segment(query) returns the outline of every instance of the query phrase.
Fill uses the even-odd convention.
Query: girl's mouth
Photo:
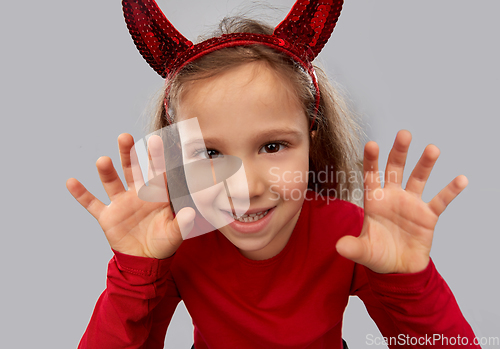
[[[270,221],[274,211],[276,207],[272,207],[272,208],[262,211],[250,214],[246,214],[238,218],[238,217],[229,212],[223,211],[230,217],[232,222],[228,225],[238,232],[243,234],[256,233],[264,229]]]

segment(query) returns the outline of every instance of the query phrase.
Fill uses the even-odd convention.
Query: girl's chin
[[[236,246],[240,253],[245,257],[252,260],[261,260],[268,259],[276,255],[266,252],[266,247],[269,245],[267,241],[259,241],[258,243],[250,244],[239,244],[239,246]]]
[[[234,230],[230,225],[225,226],[225,227],[218,229],[242,254],[256,252],[267,246],[269,242],[267,238],[272,232],[266,228],[266,231],[260,231],[253,233],[242,233]]]

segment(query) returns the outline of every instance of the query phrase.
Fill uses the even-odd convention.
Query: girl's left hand
[[[440,153],[439,149],[434,145],[427,146],[409,178],[405,190],[401,185],[408,150],[411,140],[411,132],[402,129],[397,135],[386,165],[384,188],[381,188],[378,166],[379,149],[376,142],[370,141],[364,147],[364,220],[360,237],[345,236],[339,240],[336,246],[338,252],[343,256],[367,267],[376,273],[414,273],[424,270],[428,265],[434,229],[440,215],[448,205],[468,184],[467,178],[462,175],[455,178],[428,203],[424,202],[421,197],[425,184]]]

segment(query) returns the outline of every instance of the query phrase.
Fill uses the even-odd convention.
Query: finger
[[[196,214],[193,208],[189,207],[185,207],[178,213],[174,220],[167,218],[169,221],[167,227],[166,236],[164,232],[159,232],[159,234],[153,237],[152,246],[151,252],[154,258],[162,259],[170,257],[174,254],[183,241],[184,237],[189,234],[194,225],[194,221]],[[166,241],[168,245],[163,244]]]
[[[408,180],[405,190],[413,193],[421,197],[422,194],[427,181],[434,166],[440,154],[440,150],[435,145],[429,144],[425,149],[418,162],[412,172]]]
[[[131,148],[129,153],[130,157],[132,177],[132,186],[128,186],[134,188],[138,194],[141,188],[145,186],[144,180],[141,168],[139,161],[139,154],[143,160],[144,156],[145,158],[146,150],[144,144],[141,139],[139,142],[134,144]]]
[[[123,184],[116,171],[110,158],[106,156],[101,156],[96,162],[96,166],[98,170],[99,176],[106,192],[111,200],[117,195],[125,191]]]
[[[150,160],[148,170],[148,181],[155,177],[157,177],[166,172],[165,159],[164,157],[163,142],[160,136],[156,135],[152,135],[148,140],[148,154]]]
[[[98,220],[100,215],[102,211],[106,206],[85,188],[79,181],[74,178],[71,178],[66,181],[66,186],[68,190],[77,201],[94,217]]]
[[[363,243],[360,239],[353,236],[345,236],[338,240],[336,246],[337,252],[342,256],[355,262],[361,264],[365,264],[369,258],[369,254],[367,246]]]
[[[165,163],[163,146],[163,142],[160,136],[156,135],[152,135],[148,140],[147,144],[148,172],[148,186],[145,186],[140,168],[137,169],[137,177],[141,179],[142,183],[135,182],[138,195],[141,200],[152,202],[169,202],[169,197],[167,189],[167,184]],[[146,148],[140,143],[138,149],[140,152],[142,159],[146,159]]]
[[[381,188],[380,181],[380,177],[378,167],[378,162],[379,148],[376,142],[370,141],[365,145],[363,166],[364,172],[364,183],[365,195],[372,192],[377,189]]]
[[[134,178],[132,169],[131,152],[132,148],[134,144],[134,139],[130,134],[126,133],[121,133],[118,138],[118,143],[121,163],[124,175],[125,181],[127,184],[128,188],[133,189],[134,187]]]
[[[175,226],[178,232],[182,239],[186,239],[189,234],[194,226],[194,221],[196,214],[194,209],[190,207],[185,207],[178,212],[174,220]]]
[[[408,149],[411,142],[412,137],[410,132],[406,130],[402,130],[397,133],[392,149],[389,154],[385,172],[384,187],[387,185],[396,185],[401,186],[404,169],[407,157]]]
[[[468,179],[464,175],[460,175],[453,180],[434,197],[428,204],[431,209],[435,214],[439,216],[446,208],[452,200],[456,198],[460,193],[468,184]]]

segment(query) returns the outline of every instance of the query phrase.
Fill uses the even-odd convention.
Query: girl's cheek
[[[300,169],[295,168],[285,169],[280,169],[275,167],[270,170],[269,182],[269,190],[272,197],[276,200],[280,199],[285,200],[298,200],[303,198],[307,189],[308,179],[308,174],[307,169]]]
[[[274,184],[278,184],[279,186],[294,187],[298,188],[302,186],[307,186],[308,178],[309,160],[308,153],[300,150],[292,150],[288,151],[281,157],[277,157],[274,159],[270,159],[268,164],[267,177],[269,183]]]

